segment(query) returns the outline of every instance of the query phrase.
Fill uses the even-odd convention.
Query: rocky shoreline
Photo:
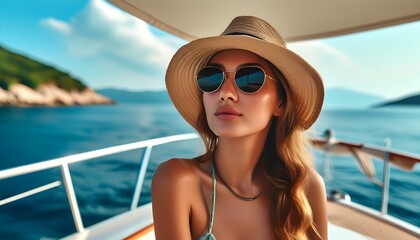
[[[114,101],[95,92],[94,90],[87,88],[81,91],[71,90],[73,91],[67,91],[52,84],[46,85],[42,85],[36,89],[32,89],[22,84],[17,83],[10,86],[8,90],[0,88],[0,106],[59,106],[86,105],[109,104],[115,103]]]

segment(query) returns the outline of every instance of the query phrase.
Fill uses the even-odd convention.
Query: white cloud
[[[180,45],[177,46],[173,44],[164,37],[157,36],[153,34],[150,28],[145,22],[127,14],[102,0],[91,0],[85,9],[76,15],[72,17],[70,21],[65,22],[52,18],[45,19],[42,23],[63,36],[69,48],[70,53],[76,57],[84,59],[90,59],[93,61],[102,61],[113,62],[114,71],[124,73],[122,72],[138,73],[137,77],[142,81],[148,81],[145,79],[160,77],[159,81],[155,81],[150,84],[149,88],[164,88],[164,83],[163,74],[173,54]],[[130,74],[127,76],[120,76],[121,79],[133,78],[136,75]],[[100,69],[97,69],[97,75],[102,74]],[[109,78],[109,76],[102,76],[98,78]],[[148,86],[142,82],[142,86]],[[99,83],[93,85],[104,85]],[[85,81],[91,81],[89,78]]]
[[[320,72],[326,88],[342,88],[385,97],[388,98],[393,98],[408,94],[416,90],[415,83],[418,79],[418,74],[415,74],[414,70],[419,68],[419,61],[415,61],[415,57],[401,51],[401,46],[391,48],[387,45],[383,46],[369,38],[362,38],[357,41],[348,36],[348,40],[344,39],[329,40],[346,47],[339,49],[330,45],[325,40],[315,40],[289,44],[289,48],[296,52],[303,57]]]
[[[71,34],[71,27],[66,23],[62,21],[52,18],[48,18],[41,21],[42,26],[43,25],[51,28],[64,35],[68,35]]]
[[[360,67],[352,61],[352,60],[348,55],[336,48],[328,44],[322,40],[313,40],[301,42],[288,44],[288,48],[297,53],[310,63],[321,75],[323,79],[326,88],[339,87],[343,87],[347,84],[346,79],[342,76],[347,76],[350,72],[354,73],[360,71]]]
[[[311,40],[313,41],[308,41],[288,44],[288,48],[297,53],[303,57],[309,62],[314,65],[324,64],[325,62],[329,62],[334,64],[343,66],[348,67],[356,67],[351,60],[347,55],[335,48],[329,45],[321,40]]]

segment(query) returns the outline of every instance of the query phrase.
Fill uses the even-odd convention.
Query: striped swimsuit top
[[[208,232],[202,235],[199,239],[200,240],[216,240],[215,236],[212,234],[212,230],[214,218],[215,207],[216,189],[216,185],[215,168],[213,163],[212,165],[212,180],[213,184],[212,201],[212,206],[210,216],[210,222],[208,230]]]

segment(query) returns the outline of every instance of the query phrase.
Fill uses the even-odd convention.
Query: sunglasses
[[[266,75],[264,70],[258,66],[244,66],[234,71],[235,75],[234,81],[236,86],[241,91],[245,93],[254,93],[261,89],[264,84],[266,77],[276,80],[270,76]],[[196,78],[199,89],[203,92],[208,93],[212,93],[218,90],[222,85],[226,78],[226,74],[227,72],[220,68],[213,66],[207,66],[198,71]]]

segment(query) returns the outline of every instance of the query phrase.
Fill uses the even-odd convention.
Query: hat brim
[[[200,109],[202,108],[202,95],[196,84],[195,76],[198,70],[203,67],[214,53],[224,50],[231,49],[240,49],[249,51],[254,53],[269,61],[280,70],[286,79],[289,86],[295,107],[295,112],[304,129],[308,129],[315,121],[319,115],[322,107],[324,96],[324,89],[322,79],[316,70],[301,57],[293,52],[276,44],[249,36],[243,35],[227,35],[199,39],[186,44],[177,51],[170,62],[166,74],[166,86],[170,97],[178,111],[183,117],[192,127],[196,128]]]

